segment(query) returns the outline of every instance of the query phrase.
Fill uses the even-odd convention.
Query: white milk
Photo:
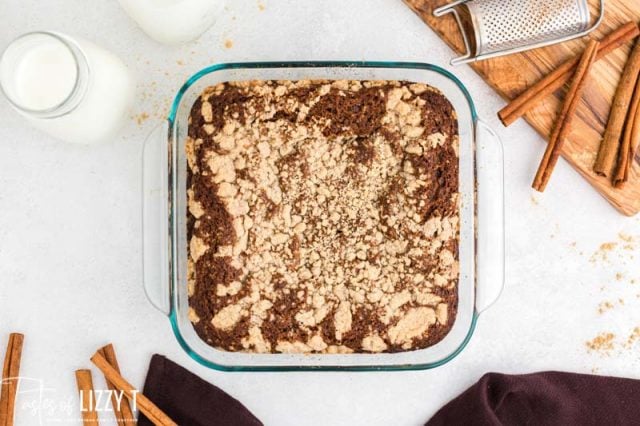
[[[63,102],[73,90],[77,78],[78,72],[73,54],[62,44],[53,40],[44,40],[42,44],[37,45],[25,52],[23,57],[16,66],[14,79],[16,100],[29,109],[36,110],[43,110],[55,107]],[[47,71],[47,78],[42,78],[43,69]]]
[[[159,42],[172,45],[191,41],[195,39],[212,26],[222,9],[223,4],[222,0],[118,0],[124,9],[150,37]]]
[[[0,83],[5,94],[16,109],[36,127],[59,139],[76,143],[94,143],[108,140],[115,136],[130,114],[134,102],[135,85],[130,72],[121,60],[109,52],[85,40],[76,39],[57,33],[40,32],[27,34],[15,40],[4,53],[0,62]]]

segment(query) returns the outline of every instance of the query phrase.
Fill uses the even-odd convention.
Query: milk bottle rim
[[[14,108],[28,115],[38,118],[56,118],[70,113],[80,104],[87,90],[89,83],[90,69],[86,55],[75,41],[64,35],[53,31],[33,31],[21,35],[11,41],[0,56],[0,90]],[[75,62],[76,70],[75,82],[67,97],[56,105],[43,109],[32,109],[22,103],[12,92],[11,84],[15,77],[17,63],[28,49],[32,48],[38,43],[46,42],[55,41],[68,49]]]

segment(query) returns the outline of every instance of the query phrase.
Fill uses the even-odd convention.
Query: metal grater
[[[434,15],[439,17],[447,13],[453,13],[461,30],[466,50],[466,54],[451,61],[452,65],[467,63],[519,52],[563,42],[586,35],[598,27],[604,16],[604,0],[599,1],[599,15],[591,26],[591,17],[587,0],[457,0],[435,10]]]

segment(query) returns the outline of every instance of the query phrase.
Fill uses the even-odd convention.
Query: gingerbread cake
[[[422,349],[440,342],[451,329],[457,311],[459,216],[458,169],[458,127],[455,110],[443,94],[429,85],[396,81],[257,81],[219,84],[205,89],[191,110],[186,150],[188,163],[189,317],[201,339],[220,350],[265,353],[379,353]]]

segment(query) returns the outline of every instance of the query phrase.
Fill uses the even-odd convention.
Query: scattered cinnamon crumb
[[[184,61],[180,60],[178,60],[176,61],[177,65],[183,66],[184,65],[185,65]]]
[[[614,305],[609,301],[604,301],[606,302],[601,302],[598,307],[598,313],[601,315],[610,310],[613,309]]]
[[[227,39],[226,41],[225,39],[224,47],[227,49],[231,49],[233,46],[233,41],[229,39]]]
[[[533,196],[531,196],[531,203],[534,205],[539,205],[539,203],[538,199],[537,199]]]
[[[135,116],[136,123],[139,125],[141,125],[150,117],[148,113],[144,112],[141,113]]]
[[[610,242],[601,244],[599,249],[602,251],[610,251],[616,248],[618,244],[619,243],[613,242]]]
[[[624,277],[624,275],[622,273],[618,272],[615,277],[616,281],[622,281]]]
[[[608,332],[603,332],[591,340],[586,342],[585,344],[590,352],[598,352],[604,355],[608,355],[614,348],[614,344],[615,334]]]
[[[620,239],[624,241],[629,243],[633,242],[633,237],[624,233],[620,232],[618,235]]]
[[[597,312],[601,315],[615,307],[616,302],[606,301],[599,303]],[[621,298],[620,297],[617,301],[617,305],[624,306],[625,304],[625,300]]]
[[[636,249],[636,244],[635,244],[637,240],[632,236],[631,235],[620,232],[618,235],[619,239],[621,240],[623,244],[622,248],[627,251],[635,251]]]
[[[629,349],[630,348],[638,341],[640,341],[640,326],[635,328],[629,336],[625,345],[625,348]]]
[[[595,263],[599,260],[604,261],[608,261],[609,259],[608,255],[612,251],[618,246],[618,242],[607,242],[601,244],[598,250],[591,256],[590,261],[591,263]]]
[[[573,241],[575,242],[570,243],[571,248],[572,247],[576,247],[577,246],[577,242]]]
[[[265,10],[265,6],[262,2],[258,1],[258,8],[260,11],[264,11]]]

